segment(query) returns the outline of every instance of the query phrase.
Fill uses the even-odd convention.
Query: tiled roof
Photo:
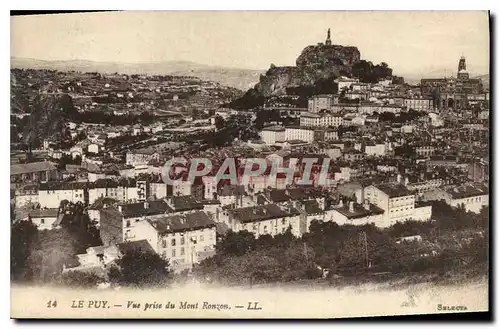
[[[46,161],[42,161],[44,162],[36,162],[24,164],[17,164],[11,165],[11,171],[10,175],[16,175],[21,174],[38,172],[56,170],[56,168],[53,163]]]
[[[155,200],[153,201],[148,201],[145,206],[145,202],[131,203],[121,205],[122,210],[121,211],[124,218],[132,218],[145,216],[149,216],[163,214],[172,212],[172,210],[167,203],[162,200]]]
[[[304,211],[309,215],[322,213],[323,211],[320,207],[318,202],[315,200],[306,200],[301,202],[304,206]]]
[[[80,190],[89,187],[89,183],[85,182],[46,182],[40,184],[39,190]]]
[[[347,202],[346,204],[339,208],[332,208],[336,211],[342,214],[348,218],[349,219],[356,219],[366,217],[372,215],[379,214],[383,214],[384,210],[372,204],[369,204],[369,209],[365,209],[364,205],[359,204],[357,203],[353,203],[353,209],[352,213],[350,210]]]
[[[50,208],[46,209],[36,209],[32,210],[29,212],[29,216],[32,218],[51,217],[57,217],[58,213],[58,208]]]
[[[155,229],[161,234],[173,232],[177,232],[190,231],[196,230],[204,228],[215,227],[216,223],[203,211],[198,211],[193,213],[178,215],[172,215],[159,218],[152,220],[148,220]]]
[[[400,184],[384,183],[386,184],[379,184],[374,186],[392,198],[397,197],[408,196],[413,194],[413,192],[409,191],[406,187]]]
[[[196,200],[193,196],[189,195],[184,195],[182,196],[174,196],[171,198],[173,209],[173,210],[177,212],[179,211],[196,210],[196,209],[201,210],[204,208],[202,204]]]
[[[268,205],[250,207],[240,208],[228,211],[233,215],[234,219],[242,223],[254,222],[271,219],[295,216],[300,214],[298,210],[292,207],[287,210],[285,210],[274,204],[266,204]]]
[[[452,188],[447,189],[446,191],[451,195],[453,199],[461,199],[471,197],[484,195],[488,195],[489,194],[489,190],[488,186],[482,184],[479,184],[475,185],[463,185],[458,187]]]

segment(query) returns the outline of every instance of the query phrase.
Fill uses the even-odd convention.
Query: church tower
[[[469,75],[466,69],[466,61],[464,56],[462,56],[459,61],[458,67],[457,78],[458,79],[462,80],[466,80],[469,79]]]
[[[327,34],[327,38],[325,43],[328,47],[329,46],[332,44],[330,36],[330,28],[328,28]]]

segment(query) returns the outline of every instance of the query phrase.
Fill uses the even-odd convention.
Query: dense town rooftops
[[[235,196],[246,195],[244,186],[240,185],[223,185],[219,190],[218,192],[219,196]]]
[[[201,210],[204,208],[203,205],[192,196],[190,195],[182,195],[180,196],[174,196],[169,200],[170,202],[170,206],[172,207],[175,212],[193,210]]]
[[[29,213],[29,217],[34,218],[53,217],[57,217],[59,209],[57,208],[49,208],[45,209],[35,209],[30,211]]]
[[[106,208],[111,205],[113,205],[117,203],[118,201],[115,199],[107,197],[103,197],[105,198],[100,198],[95,201],[88,209],[91,210],[98,210]]]
[[[481,184],[472,185],[466,184],[468,185],[464,185],[456,187],[446,189],[446,193],[450,194],[453,199],[460,199],[484,195],[488,195],[489,191],[489,190],[488,186]]]
[[[232,215],[234,219],[242,223],[247,223],[260,221],[265,220],[281,218],[286,217],[290,217],[300,215],[300,212],[295,208],[291,207],[285,210],[274,204],[266,204],[268,205],[248,207],[229,210],[230,215]]]
[[[374,185],[374,186],[386,194],[391,198],[406,196],[412,195],[414,194],[410,191],[404,186],[400,184],[390,183],[382,183],[384,184],[380,184]]]
[[[309,215],[319,214],[323,213],[323,211],[320,207],[319,203],[315,200],[305,200],[300,202],[303,206],[303,210]]]
[[[127,178],[123,177],[117,180],[111,179],[99,179],[92,183],[89,187],[98,188],[111,188],[115,187],[115,188],[120,186],[123,187],[135,187],[136,185],[136,180],[132,178]]]
[[[179,232],[192,231],[207,228],[215,227],[215,223],[205,212],[201,211],[179,215],[173,215],[157,218],[154,220],[148,219],[149,223],[161,234],[166,234],[170,233]]]
[[[270,127],[265,127],[261,130],[264,131],[268,131],[281,132],[285,131],[285,128],[280,126],[268,126]]]
[[[135,154],[152,155],[153,155],[158,152],[157,151],[151,148],[147,148],[143,149],[140,149],[130,150],[126,153]]]
[[[81,190],[85,189],[89,187],[89,183],[87,182],[57,182],[53,181],[55,182],[45,182],[40,184],[39,189],[39,190],[43,191],[62,190]]]
[[[340,207],[334,208],[334,210],[344,215],[349,219],[356,219],[374,215],[384,214],[384,210],[370,203],[365,209],[365,206],[354,202],[351,209],[347,203]]]
[[[29,173],[40,172],[56,170],[56,167],[51,162],[45,161],[41,161],[43,162],[37,162],[22,164],[17,164],[11,165],[11,171],[10,175],[14,175],[25,174]]]
[[[145,216],[149,216],[163,214],[172,212],[172,210],[167,203],[162,200],[153,200],[155,201],[139,202],[135,203],[121,204],[121,212],[124,218],[132,218]]]
[[[268,189],[263,192],[269,200],[269,201],[278,203],[283,202],[294,200],[305,200],[323,197],[322,192],[315,189],[298,187],[293,188],[283,189]]]

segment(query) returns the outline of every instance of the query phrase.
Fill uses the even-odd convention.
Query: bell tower
[[[458,67],[457,78],[458,79],[462,80],[466,80],[469,79],[469,74],[466,69],[466,61],[464,56],[462,56],[459,61]]]

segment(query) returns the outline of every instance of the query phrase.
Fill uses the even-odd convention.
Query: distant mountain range
[[[265,70],[258,70],[231,68],[221,67],[195,63],[188,61],[172,61],[145,63],[126,63],[100,62],[85,60],[72,60],[58,61],[11,57],[11,68],[18,68],[47,69],[63,71],[95,72],[104,73],[140,74],[163,75],[186,76],[194,76],[204,80],[214,81],[223,85],[233,87],[245,91],[255,85],[259,80],[260,74],[265,72]]]
[[[214,81],[223,85],[233,87],[245,91],[253,87],[259,80],[260,75],[266,72],[266,70],[257,70],[221,67],[208,65],[187,61],[171,61],[147,63],[125,63],[103,62],[84,60],[76,60],[58,61],[11,57],[11,67],[15,68],[50,69],[62,71],[71,71],[108,73],[112,73],[116,72],[126,74],[150,74],[182,76],[194,76],[204,80]],[[451,70],[441,69],[426,70],[424,74],[400,74],[405,78],[405,82],[413,84],[419,83],[421,78],[436,78],[453,75],[457,74]],[[471,73],[470,76],[476,78],[481,78],[486,86],[489,86],[490,74]]]

